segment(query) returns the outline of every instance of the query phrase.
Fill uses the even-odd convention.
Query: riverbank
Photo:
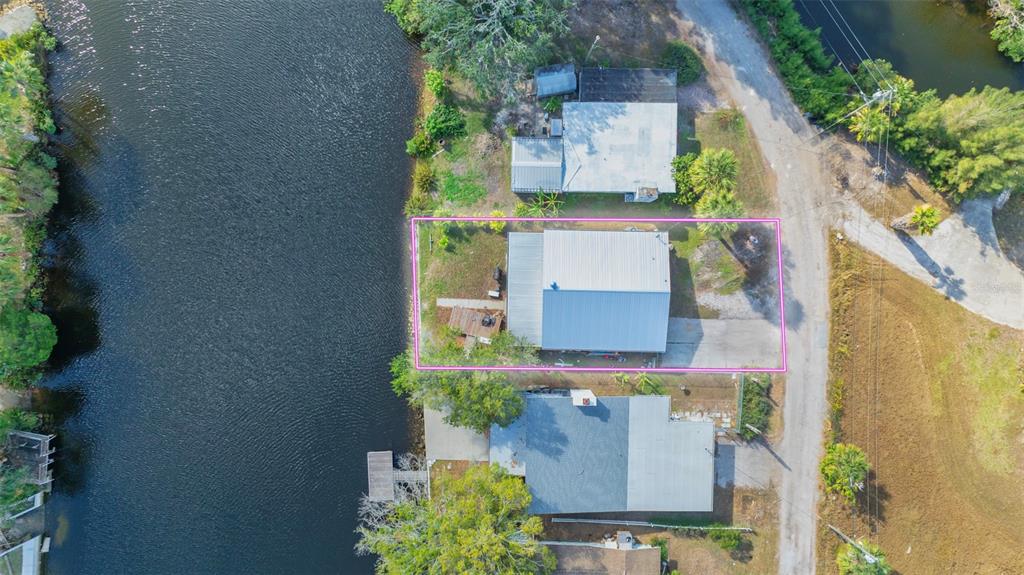
[[[40,259],[48,215],[57,198],[56,160],[46,152],[48,136],[55,131],[49,104],[47,81],[47,53],[55,48],[55,39],[42,27],[42,11],[32,4],[6,5],[0,15],[0,78],[5,88],[0,95],[0,105],[5,113],[0,122],[0,386],[0,438],[3,463],[0,467],[0,480],[5,485],[0,511],[3,526],[0,567],[21,564],[20,573],[38,573],[46,519],[42,509],[44,493],[50,491],[49,448],[53,435],[36,433],[41,418],[28,410],[32,404],[29,388],[39,380],[57,338],[55,327],[43,311],[42,296],[45,286],[40,273]],[[19,447],[10,447],[9,438],[17,436]]]

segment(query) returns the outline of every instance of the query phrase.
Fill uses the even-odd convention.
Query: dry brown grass
[[[1024,395],[1019,391],[1024,334],[983,320],[866,252],[838,241],[832,247],[834,302],[831,374],[833,383],[843,381],[842,412],[836,418],[838,439],[863,447],[876,473],[855,511],[827,496],[820,507],[824,520],[819,523],[818,558],[820,573],[836,573],[834,558],[839,540],[824,527],[830,521],[854,536],[870,539],[885,550],[894,568],[903,573],[962,573],[999,574],[1024,572]]]

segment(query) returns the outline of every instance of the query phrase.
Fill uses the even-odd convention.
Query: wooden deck
[[[451,312],[450,318],[448,324],[451,327],[468,336],[491,338],[499,333],[504,317],[503,312],[488,312],[460,307],[454,307]],[[483,319],[489,315],[495,319],[494,323],[490,326],[483,326]]]

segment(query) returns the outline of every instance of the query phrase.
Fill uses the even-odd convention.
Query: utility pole
[[[875,564],[879,559],[869,552],[860,544],[846,535],[836,527],[827,523],[827,527],[839,536],[843,540],[859,551],[862,555],[868,564]]]
[[[600,39],[600,35],[595,35],[595,38],[590,48],[587,53],[586,57],[583,64],[585,66],[588,62],[591,54]]]

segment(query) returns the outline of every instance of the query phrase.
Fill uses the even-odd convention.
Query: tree
[[[859,540],[858,545],[869,553],[874,560],[870,562],[863,552],[855,546],[847,543],[840,547],[837,554],[836,561],[839,568],[840,575],[888,575],[892,573],[892,569],[879,546]]]
[[[918,231],[922,234],[927,235],[931,235],[937,227],[941,219],[941,214],[937,209],[927,203],[914,207],[913,211],[893,220],[890,225],[894,229],[901,231]]]
[[[660,66],[677,70],[677,81],[679,85],[689,84],[699,79],[704,71],[703,63],[695,50],[683,42],[677,41],[670,41],[666,46],[661,55]]]
[[[820,469],[827,491],[840,494],[846,498],[848,502],[853,503],[856,498],[856,493],[862,489],[870,468],[866,457],[862,450],[851,444],[835,443],[828,446],[825,455],[820,464]]]
[[[675,201],[681,205],[691,205],[699,199],[699,195],[694,188],[690,176],[690,169],[698,156],[694,153],[688,153],[683,155],[677,156],[672,160],[672,172],[676,187],[676,194]]]
[[[733,192],[727,190],[723,191],[703,194],[696,204],[694,211],[695,215],[700,218],[721,219],[741,218],[744,213],[744,208]],[[702,222],[698,224],[698,228],[702,233],[715,236],[732,251],[724,237],[738,230],[738,224],[731,222]]]
[[[446,412],[445,421],[452,425],[469,428],[482,433],[487,432],[493,424],[506,426],[517,418],[522,412],[524,401],[517,388],[500,372],[440,371],[419,371],[414,368],[409,351],[394,358],[391,363],[392,387],[397,395],[406,397],[411,404]]]
[[[689,170],[689,179],[695,191],[701,195],[732,191],[735,187],[738,168],[734,153],[728,149],[720,149],[710,148],[701,151],[700,155],[694,160]]]
[[[999,50],[1016,62],[1024,61],[1024,0],[989,0],[989,13],[995,20],[995,25],[990,34],[993,40],[997,41]]]
[[[483,96],[500,96],[508,100],[514,99],[517,92],[516,85],[546,59],[556,37],[567,30],[567,11],[570,4],[569,0],[419,0],[418,7],[420,18],[419,31],[424,34],[422,45],[429,63],[437,69],[450,69],[473,84]]]
[[[35,413],[27,412],[17,408],[7,408],[0,411],[0,438],[6,438],[10,431],[18,430],[31,431],[35,429],[39,422],[38,416]]]
[[[360,508],[359,540],[355,547],[358,554],[374,554],[378,556],[376,573],[384,575],[431,574],[447,575],[548,574],[555,569],[554,555],[538,541],[543,532],[543,524],[540,518],[526,513],[532,499],[528,489],[520,478],[508,475],[498,464],[472,466],[460,477],[444,474],[436,481],[432,499],[420,498],[391,503],[362,501]]]
[[[465,118],[462,113],[457,107],[445,104],[437,104],[424,120],[423,127],[425,134],[434,142],[445,138],[463,136],[466,132]]]
[[[8,304],[0,313],[0,376],[8,376],[17,371],[35,367],[47,360],[56,341],[56,330],[48,316],[37,312]]]

